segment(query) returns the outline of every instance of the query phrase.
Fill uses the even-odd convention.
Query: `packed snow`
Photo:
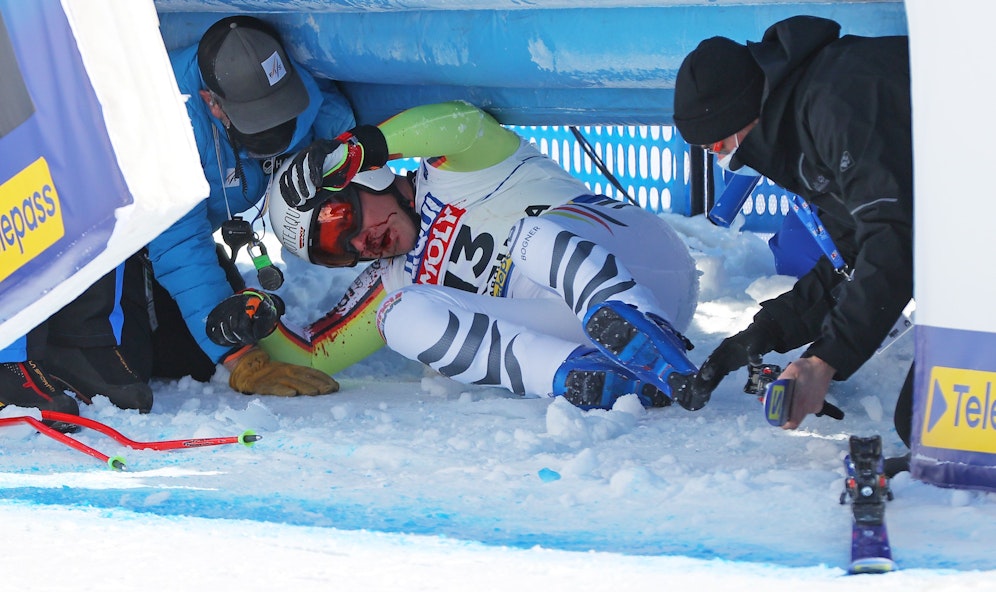
[[[139,441],[239,435],[249,428],[263,437],[252,446],[226,445],[167,452],[129,449],[87,428],[73,437],[107,454],[126,458],[127,470],[122,472],[23,426],[0,427],[0,521],[6,546],[0,558],[4,588],[10,590],[623,590],[833,590],[872,585],[876,591],[996,589],[996,499],[991,494],[937,488],[898,474],[886,515],[898,572],[877,576],[848,576],[850,509],[839,504],[848,435],[882,435],[887,456],[906,452],[892,426],[892,409],[913,353],[912,331],[867,364],[849,381],[832,385],[831,400],[847,413],[844,421],[809,417],[799,431],[787,432],[767,425],[757,399],[742,392],[746,371],[727,378],[704,410],[691,413],[678,407],[644,410],[633,395],[621,398],[612,411],[581,411],[560,399],[521,398],[499,389],[461,385],[385,350],[338,375],[342,391],[328,396],[288,398],[241,395],[230,390],[222,367],[211,382],[154,381],[155,407],[148,416],[120,410],[101,397],[81,412]],[[688,335],[697,346],[689,356],[699,364],[724,337],[746,327],[762,300],[786,290],[794,280],[777,275],[763,237],[713,226],[703,218],[663,214],[685,239],[702,272],[700,305]],[[311,267],[298,259],[283,261],[270,235],[264,241],[289,280],[280,292],[290,307],[286,320],[299,326],[331,308],[357,271]],[[767,355],[765,362],[786,365],[794,355]],[[251,263],[240,261],[246,279],[254,280]],[[0,417],[24,412],[7,407]]]

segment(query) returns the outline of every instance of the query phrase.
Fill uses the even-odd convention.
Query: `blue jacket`
[[[205,353],[217,363],[228,350],[209,341],[205,329],[206,317],[214,306],[233,292],[217,259],[214,234],[229,217],[245,213],[242,217],[250,222],[259,214],[256,205],[265,194],[269,179],[262,162],[250,158],[244,150],[239,155],[248,190],[244,196],[239,179],[235,177],[235,157],[222,123],[212,115],[197,91],[206,89],[197,66],[197,45],[169,53],[180,92],[189,96],[186,103],[205,176],[210,186],[210,194],[182,218],[148,244],[148,250],[156,279],[175,299],[191,333]],[[316,138],[331,138],[354,127],[355,120],[348,102],[329,81],[317,81],[296,62],[295,66],[313,100],[297,120],[297,128],[288,153],[299,150]]]

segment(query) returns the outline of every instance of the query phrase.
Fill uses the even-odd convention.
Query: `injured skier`
[[[257,290],[235,295],[218,305],[209,319],[209,332],[217,342],[238,348],[273,332],[260,343],[275,359],[310,365],[333,374],[386,344],[396,351],[462,383],[501,386],[521,395],[563,396],[581,408],[610,408],[619,396],[635,392],[645,406],[666,406],[674,399],[687,409],[698,409],[706,402],[687,399],[686,382],[697,370],[684,353],[692,346],[682,335],[694,314],[698,292],[698,272],[685,244],[661,218],[637,206],[595,194],[525,140],[470,104],[453,102],[411,108],[377,126],[359,126],[331,141],[318,141],[285,163],[268,201],[270,220],[286,251],[315,264],[337,267],[371,261],[336,307],[298,336],[278,322],[280,302]],[[385,166],[389,158],[423,157],[418,171],[399,177]]]

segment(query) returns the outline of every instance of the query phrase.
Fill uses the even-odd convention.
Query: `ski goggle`
[[[359,260],[359,252],[352,246],[351,242],[363,228],[362,211],[356,190],[348,186],[342,190],[329,194],[332,196],[318,208],[312,220],[309,235],[308,253],[313,262],[330,267],[354,267]]]

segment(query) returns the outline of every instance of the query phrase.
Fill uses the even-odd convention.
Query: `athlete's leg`
[[[502,386],[518,394],[551,395],[554,372],[580,344],[528,329],[523,325],[505,320],[501,315],[503,310],[510,312],[508,300],[472,294],[444,287],[417,285],[407,287],[387,297],[378,312],[378,326],[388,346],[405,356],[428,365],[443,374],[463,383]],[[521,322],[533,314],[536,325],[542,326],[544,316],[559,316],[557,308],[564,309],[556,300],[516,300],[516,312]]]
[[[583,408],[610,408],[619,395],[638,393],[646,406],[666,405],[665,397],[654,388],[639,381],[630,373],[579,342],[525,327],[552,327],[568,321],[577,333],[578,320],[556,299],[504,299],[478,295],[438,286],[417,285],[407,287],[387,297],[378,312],[378,326],[388,346],[407,357],[424,363],[443,374],[463,383],[502,386],[515,393],[543,396],[561,395]]]
[[[523,277],[555,291],[582,320],[586,333],[601,351],[640,378],[680,401],[685,385],[680,379],[697,371],[684,352],[692,346],[672,324],[677,316],[685,327],[693,312],[697,294],[697,273],[687,249],[662,220],[638,208],[616,203],[576,203],[572,202],[534,218],[523,220],[513,232],[510,251],[513,263],[509,284],[513,291],[523,284]],[[629,269],[630,264],[641,270],[649,285],[644,284]],[[664,269],[665,273],[649,273],[656,267]]]
[[[575,201],[553,209],[538,217],[524,218],[513,231],[510,250],[513,266],[509,276],[509,296],[514,297],[530,290],[529,284],[554,291],[561,296],[579,318],[583,319],[591,307],[606,300],[618,300],[667,320],[679,330],[686,329],[694,313],[698,292],[698,272],[687,248],[675,232],[659,217],[640,208],[603,197],[588,197],[586,201]]]

